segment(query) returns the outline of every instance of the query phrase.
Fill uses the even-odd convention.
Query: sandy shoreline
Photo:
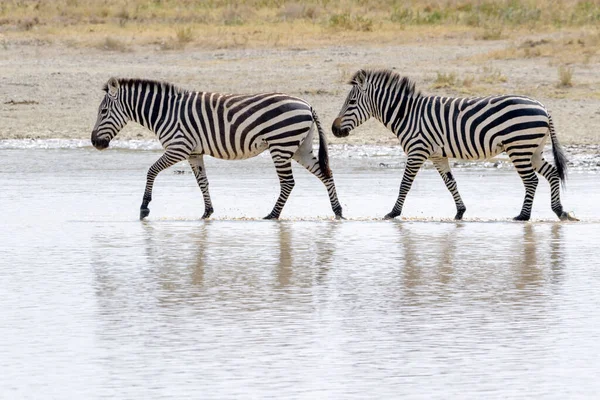
[[[5,43],[0,60],[0,139],[88,139],[95,120],[98,105],[102,97],[101,87],[110,76],[143,78],[165,80],[188,89],[237,93],[278,91],[304,98],[316,108],[324,125],[328,127],[338,112],[348,90],[346,80],[358,68],[391,68],[415,80],[419,89],[425,94],[462,95],[451,89],[433,89],[432,84],[439,73],[454,73],[458,76],[478,75],[496,71],[507,79],[474,88],[472,92],[483,95],[491,93],[515,93],[529,95],[541,101],[551,110],[561,143],[580,146],[600,144],[600,99],[580,94],[586,83],[594,84],[598,65],[590,64],[581,69],[579,94],[559,98],[545,95],[545,88],[554,85],[556,79],[556,66],[538,59],[526,59],[475,61],[489,52],[507,47],[508,41],[478,41],[466,39],[440,39],[432,41],[394,46],[350,46],[309,49],[232,49],[214,50],[192,49],[165,51],[148,46],[135,48],[132,52],[123,53],[40,42]],[[396,138],[376,121],[370,121],[348,138],[338,139],[329,134],[331,144],[397,144]],[[131,123],[120,135],[120,139],[152,139],[151,133]]]

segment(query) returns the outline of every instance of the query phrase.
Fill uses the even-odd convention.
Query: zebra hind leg
[[[458,191],[456,182],[451,172],[450,166],[447,158],[443,158],[439,159],[431,159],[436,169],[439,173],[443,180],[447,188],[453,197],[456,207],[457,211],[455,216],[455,220],[461,220],[466,210],[466,208]]]
[[[550,185],[551,193],[551,208],[560,220],[567,220],[571,218],[563,209],[560,198],[560,179],[556,168],[545,160],[541,159],[535,166],[537,172],[547,179]]]
[[[198,185],[202,192],[204,201],[204,213],[201,219],[206,219],[210,217],[214,211],[211,200],[209,190],[209,185],[204,164],[203,156],[201,155],[199,156],[193,156],[188,160],[196,179]]]
[[[530,218],[533,201],[539,180],[534,171],[534,168],[532,164],[531,153],[523,155],[520,153],[513,153],[509,155],[517,171],[523,182],[525,187],[525,196],[520,214],[513,219],[517,221],[528,221]]]
[[[342,213],[342,209],[337,196],[335,184],[332,176],[326,177],[320,167],[318,159],[313,155],[312,146],[312,142],[307,139],[293,157],[296,161],[319,179],[325,186],[328,194],[332,209],[337,219],[344,219]]]
[[[289,158],[283,157],[279,155],[274,155],[272,156],[280,182],[280,193],[273,210],[263,219],[278,219],[283,208],[295,184],[292,172],[291,162]]]

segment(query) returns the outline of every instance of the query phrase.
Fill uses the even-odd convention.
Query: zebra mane
[[[168,91],[171,89],[176,93],[181,94],[188,93],[189,91],[181,88],[173,84],[163,81],[151,80],[147,79],[129,78],[118,78],[118,81],[121,86],[133,87],[134,86],[141,85],[144,87],[157,85],[162,87]],[[108,92],[108,82],[104,84],[103,89],[106,92]]]
[[[385,69],[381,70],[359,70],[354,74],[348,83],[351,84],[357,84],[362,79],[361,75],[364,75],[364,81],[366,82],[373,83],[379,86],[385,86],[391,89],[394,89],[408,97],[412,96],[417,97],[421,96],[421,93],[415,89],[415,84],[409,77],[404,77],[389,69]]]

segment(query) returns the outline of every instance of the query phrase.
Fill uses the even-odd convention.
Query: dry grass
[[[499,69],[487,66],[478,69],[475,74],[467,74],[462,77],[453,72],[447,73],[437,72],[435,78],[430,86],[433,89],[442,89],[447,92],[455,93],[463,95],[481,95],[498,93],[502,92],[501,84],[507,83],[508,79]]]
[[[358,15],[352,15],[349,13],[343,13],[339,14],[334,14],[330,16],[329,21],[329,27],[338,30],[355,31],[368,32],[373,31],[373,22],[371,19]]]
[[[180,50],[186,47],[187,45],[196,41],[196,34],[193,28],[189,26],[183,26],[185,27],[180,27],[175,30],[175,36],[170,37],[166,40],[161,40],[156,42],[161,50]],[[212,47],[218,47],[216,46],[209,46]],[[199,40],[197,43],[200,44]]]
[[[600,61],[600,31],[596,30],[583,30],[577,34],[557,39],[552,39],[546,38],[534,40],[529,39],[513,44],[505,49],[489,53],[485,58],[492,59],[542,58],[547,58],[556,63],[571,63],[575,62],[585,64]]]
[[[565,66],[561,66],[558,68],[558,72],[559,80],[558,87],[562,87],[563,88],[568,87],[572,87],[573,86],[572,79],[573,74],[573,70],[571,67]]]
[[[177,42],[183,45],[187,44],[192,42],[194,38],[193,29],[190,27],[180,27],[182,28],[177,28],[176,32],[176,36]]]
[[[498,84],[507,82],[507,78],[499,69],[487,66],[485,66],[481,69],[480,74],[479,81],[491,85]]]
[[[443,73],[437,72],[437,76],[433,83],[431,87],[435,89],[446,88],[451,88],[455,87],[458,81],[457,77],[455,73]]]
[[[128,52],[132,50],[125,43],[118,39],[110,37],[107,37],[95,47],[99,49],[109,51],[124,52]]]
[[[503,38],[502,34],[503,30],[502,27],[498,26],[493,26],[495,27],[485,27],[482,33],[478,35],[476,35],[476,39],[485,40],[499,40]]]
[[[242,5],[237,5],[233,6],[229,6],[221,11],[221,18],[218,24],[231,25],[243,25],[252,20],[254,16],[254,11],[250,7]]]
[[[298,19],[306,19],[310,20],[314,22],[318,17],[320,13],[320,7],[317,5],[308,5],[300,3],[292,2],[283,5],[282,10],[278,14],[279,18],[283,21],[290,21]]]
[[[247,0],[243,2],[232,2],[228,0],[129,0],[125,2],[118,0],[60,0],[52,1],[30,0],[1,0],[0,5],[0,31],[12,37],[25,34],[41,36],[55,35],[90,42],[98,41],[98,32],[111,37],[130,37],[133,44],[168,42],[173,46],[180,45],[252,46],[295,45],[300,41],[333,44],[356,39],[367,42],[373,42],[398,40],[410,28],[432,35],[444,35],[457,30],[470,32],[473,38],[485,40],[497,40],[509,35],[517,35],[520,30],[553,30],[569,27],[574,28],[589,27],[593,30],[600,22],[600,0],[481,0],[474,2],[459,0],[410,0],[402,2],[395,0],[341,0],[334,2],[327,0],[290,1],[284,0]],[[171,31],[178,26],[185,26],[197,33],[188,40],[172,39],[171,33],[160,38],[160,32]]]
[[[475,81],[475,77],[473,75],[469,75],[465,77],[464,77],[462,81],[462,85],[467,89],[469,89],[473,87]]]

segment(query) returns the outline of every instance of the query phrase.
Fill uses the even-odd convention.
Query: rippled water
[[[0,206],[3,212],[0,233],[0,398],[361,398],[595,398],[600,388],[600,317],[599,220],[600,186],[597,175],[589,171],[572,174],[563,203],[583,220],[578,223],[557,223],[550,209],[547,182],[540,181],[531,224],[509,221],[519,210],[524,190],[515,172],[502,169],[460,169],[454,173],[468,209],[465,222],[453,223],[454,205],[437,173],[429,168],[420,173],[405,205],[406,220],[380,221],[395,200],[402,171],[391,157],[334,157],[331,164],[348,221],[334,221],[323,185],[300,168],[295,169],[296,186],[279,222],[259,220],[270,211],[278,192],[278,180],[268,157],[239,162],[206,160],[215,210],[214,221],[201,221],[203,199],[186,165],[179,165],[158,176],[149,220],[137,221],[146,170],[161,153],[150,150],[34,149],[0,149]]]

